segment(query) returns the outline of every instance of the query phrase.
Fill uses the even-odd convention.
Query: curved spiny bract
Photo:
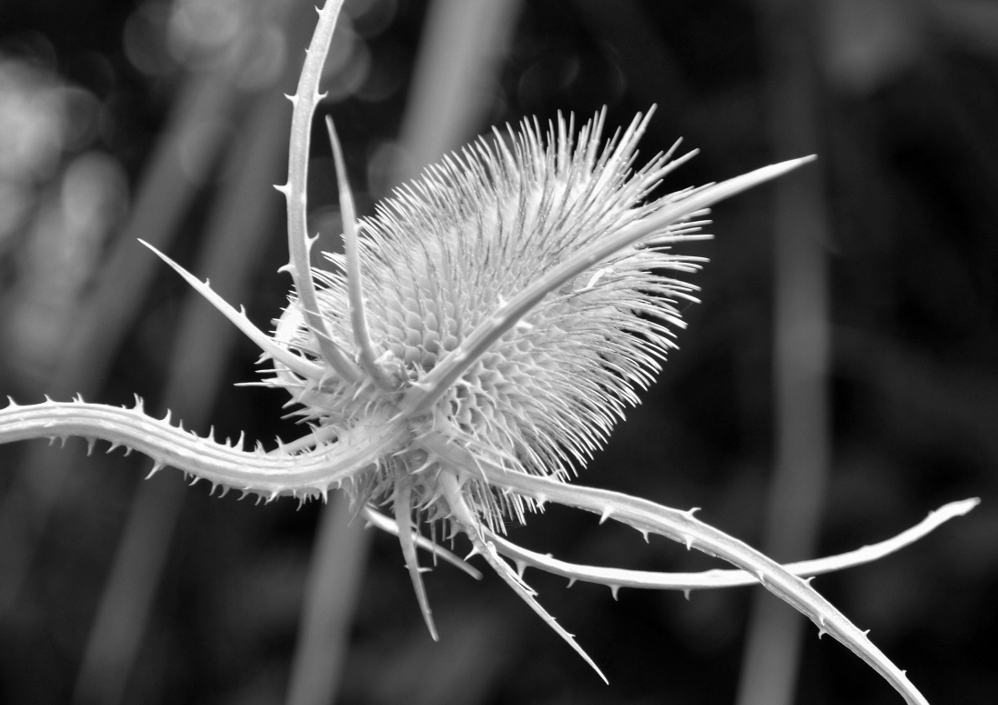
[[[519,473],[479,460],[478,469],[466,471],[466,476],[481,476],[492,486],[532,497],[539,501],[549,501],[590,511],[631,526],[644,534],[654,533],[668,537],[686,546],[725,560],[754,575],[762,586],[811,619],[819,627],[819,634],[829,633],[865,661],[897,690],[910,705],[927,705],[927,701],[899,668],[870,641],[868,637],[806,582],[757,550],[717,529],[694,518],[691,512],[672,509],[646,500],[615,492],[562,483],[546,478]]]
[[[285,268],[291,274],[307,324],[317,340],[319,355],[340,378],[353,382],[361,379],[362,374],[356,363],[344,353],[342,344],[330,336],[316,300],[315,284],[311,276],[310,251],[316,238],[309,238],[307,227],[307,182],[311,125],[316,106],[323,96],[318,93],[319,82],[343,0],[327,0],[319,14],[319,19],[308,49],[295,95],[289,97],[293,105],[289,152],[288,177],[285,184],[275,187],[286,197],[289,253],[289,261]]]
[[[329,491],[363,470],[377,466],[384,455],[401,444],[405,434],[400,426],[387,423],[386,419],[342,431],[336,443],[296,455],[267,454],[261,450],[248,451],[201,437],[170,424],[169,417],[160,421],[143,413],[141,406],[126,408],[75,401],[65,402],[47,401],[41,404],[19,405],[12,403],[0,410],[0,444],[29,439],[78,437],[103,440],[141,452],[154,460],[156,469],[168,465],[216,485],[258,494],[268,499],[283,495],[300,497],[325,497]]]
[[[689,573],[646,571],[574,564],[525,549],[485,529],[485,538],[494,543],[499,553],[514,561],[521,576],[528,566],[567,578],[572,582],[581,581],[609,586],[615,591],[622,587],[646,589],[691,591],[754,585],[760,582],[757,577],[743,570],[733,569],[715,569]],[[786,564],[782,566],[787,572],[799,577],[815,576],[866,564],[891,554],[913,543],[951,519],[965,515],[981,502],[975,498],[949,503],[932,512],[920,523],[889,539],[842,554]]]

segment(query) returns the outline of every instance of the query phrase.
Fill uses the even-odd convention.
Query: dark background
[[[994,503],[998,461],[998,256],[998,15],[992,2],[839,1],[814,4],[806,27],[813,124],[829,225],[832,467],[820,527],[820,556],[892,536],[946,501],[981,495],[984,505],[893,557],[816,581],[815,586],[872,637],[932,702],[998,703],[994,650],[998,569],[998,516]],[[52,388],[61,341],[118,237],[163,130],[177,110],[184,82],[211,69],[213,46],[167,47],[169,3],[0,1],[0,62],[30,76],[25,84],[68,91],[51,155],[19,171],[6,130],[4,175],[25,210],[0,233],[0,391],[24,403],[71,391]],[[492,574],[479,584],[445,565],[425,577],[442,636],[437,645],[425,633],[396,540],[375,537],[352,630],[341,692],[343,703],[729,703],[735,696],[751,590],[679,594],[622,590],[616,603],[605,589],[527,572],[543,603],[589,652],[611,680],[607,687]],[[611,129],[657,102],[659,111],[641,148],[646,158],[682,137],[702,154],[670,178],[671,189],[726,178],[774,160],[773,134],[799,125],[774,126],[766,91],[772,73],[768,50],[788,30],[765,23],[764,3],[733,0],[610,3],[525,0],[495,77],[480,89],[488,97],[486,126],[571,111],[585,119],[606,104]],[[757,546],[761,539],[774,444],[772,376],[772,187],[766,186],[715,209],[714,240],[684,250],[712,260],[695,278],[703,302],[683,310],[689,325],[661,375],[579,479],[681,508],[701,506],[699,517]],[[123,701],[139,703],[271,703],[283,699],[319,505],[210,498],[203,484],[183,491],[183,507]],[[25,582],[0,622],[0,703],[68,703],[114,551],[148,460],[116,453],[87,458],[83,442],[70,441],[72,469],[40,534]],[[355,18],[358,40],[370,57],[367,72],[320,108],[337,119],[360,212],[368,215],[385,191],[384,154],[398,133],[425,12],[423,2],[372,0]],[[135,392],[160,411],[186,285],[158,263],[140,291],[121,337],[108,340],[108,370],[87,400],[126,404]],[[554,506],[510,533],[514,540],[570,561],[659,570],[698,570],[715,564],[661,541]],[[264,440],[296,437],[291,421],[280,421],[282,393],[231,384],[256,379],[254,347],[240,338],[214,382],[220,393],[198,431]],[[899,696],[841,645],[806,629],[796,703],[896,703]],[[101,231],[87,242],[33,255],[45,213],[58,212],[71,165],[97,153],[107,185]],[[240,300],[261,327],[278,313],[291,280],[274,272],[286,256],[282,198],[266,189],[253,197],[273,200],[267,239],[252,259],[250,292]],[[192,197],[180,215],[170,254],[195,270],[212,205],[235,176],[220,159],[190,177]],[[257,65],[212,128],[220,143],[249,154],[262,147],[247,137],[251,97],[295,90],[278,66],[271,81]],[[328,151],[317,130],[309,198],[315,224],[331,242],[339,231]],[[11,496],[31,443],[0,450],[0,490]],[[44,298],[44,277],[71,270],[79,285],[54,303]],[[150,482],[180,484],[180,474],[169,470]],[[301,42],[288,48],[287,61],[300,62]],[[0,115],[15,104],[8,91]]]

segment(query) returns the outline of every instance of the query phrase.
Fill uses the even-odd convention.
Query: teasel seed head
[[[537,122],[523,121],[519,131],[498,132],[443,160],[379,205],[376,216],[360,221],[360,258],[370,333],[380,363],[398,383],[398,391],[385,393],[367,380],[352,383],[331,378],[322,392],[292,389],[309,415],[321,423],[350,427],[367,421],[377,407],[392,416],[406,389],[419,385],[444,357],[455,352],[465,337],[510,299],[575,253],[651,216],[676,196],[649,197],[676,162],[663,153],[635,170],[636,148],[649,116],[638,116],[628,130],[601,145],[604,116],[601,112],[576,134],[573,119],[558,118],[544,137]],[[696,223],[667,225],[553,289],[471,364],[425,413],[411,420],[413,438],[440,433],[464,449],[520,472],[566,479],[602,445],[627,406],[639,403],[634,389],[648,387],[673,341],[672,327],[682,327],[678,300],[692,300],[695,287],[671,276],[696,270],[698,258],[674,254],[658,238],[695,237]],[[336,342],[347,351],[353,346],[344,257],[326,254],[341,271],[312,270],[319,287],[320,310]],[[373,471],[380,476],[365,484],[369,492],[389,494],[400,475],[433,472],[433,453],[407,451]],[[498,496],[483,485],[469,488],[478,510],[491,527],[501,526],[502,514],[510,512],[522,519],[525,498]],[[281,322],[292,331],[282,334],[310,358],[321,357],[315,340],[292,304]],[[432,483],[415,482],[417,498],[430,505]]]

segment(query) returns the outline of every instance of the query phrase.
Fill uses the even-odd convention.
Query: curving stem
[[[153,473],[168,465],[216,485],[259,494],[269,501],[281,495],[325,497],[330,490],[352,475],[370,466],[397,448],[405,437],[405,429],[382,418],[343,433],[336,444],[312,452],[295,455],[268,454],[261,450],[243,451],[240,443],[231,446],[201,437],[170,424],[169,415],[161,420],[144,415],[140,400],[133,409],[78,402],[48,402],[32,405],[17,405],[12,402],[0,411],[0,444],[28,439],[82,437],[92,443],[98,439],[111,442],[113,448],[121,446],[141,452],[155,461]]]
[[[343,0],[328,0],[319,12],[319,21],[308,49],[296,93],[288,98],[293,106],[287,183],[274,187],[286,197],[288,220],[289,263],[280,269],[290,271],[308,327],[316,337],[323,358],[336,374],[348,382],[358,381],[363,374],[354,362],[346,356],[331,336],[329,329],[320,311],[310,264],[310,250],[317,237],[309,237],[307,230],[307,197],[306,192],[312,118],[317,104],[324,96],[318,92],[320,78]]]
[[[645,589],[683,590],[688,595],[691,590],[724,588],[757,584],[759,579],[743,570],[733,569],[717,569],[688,573],[633,570],[574,564],[525,549],[485,529],[485,537],[496,545],[498,552],[514,561],[521,576],[528,565],[567,578],[572,582],[581,581],[609,586],[614,593],[622,587]],[[814,576],[850,568],[880,559],[913,543],[951,519],[965,515],[980,503],[979,499],[973,498],[947,504],[932,512],[920,523],[887,540],[838,555],[786,564],[782,568],[799,577]]]

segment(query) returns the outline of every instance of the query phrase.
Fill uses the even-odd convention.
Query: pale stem
[[[644,534],[657,533],[713,556],[719,557],[754,575],[765,588],[810,618],[819,628],[819,634],[829,633],[865,661],[894,687],[910,705],[927,705],[927,701],[909,680],[868,638],[865,632],[861,631],[806,582],[748,545],[694,518],[691,513],[668,508],[649,501],[610,491],[572,485],[545,478],[510,471],[479,458],[476,470],[466,470],[469,478],[483,479],[494,487],[531,497],[540,502],[552,501],[563,505],[584,509],[632,526]]]
[[[216,485],[260,494],[269,500],[284,494],[325,496],[328,490],[354,474],[370,466],[399,446],[405,437],[406,429],[381,419],[342,434],[339,444],[316,451],[292,456],[268,454],[261,450],[243,451],[240,443],[231,446],[200,437],[170,424],[169,418],[158,420],[145,415],[140,404],[131,409],[76,401],[67,403],[48,401],[42,404],[19,406],[12,403],[0,410],[0,444],[28,439],[81,437],[91,441],[99,439],[143,453],[155,461],[154,472],[168,465]]]
[[[604,682],[608,682],[601,670],[575,640],[573,635],[566,631],[535,599],[535,593],[497,553],[494,545],[484,539],[481,524],[464,499],[459,478],[451,471],[445,470],[440,473],[441,490],[453,517],[472,542],[477,552],[481,554],[498,575],[513,589],[515,593],[582,657],[596,672]]]
[[[498,552],[515,561],[521,575],[528,565],[568,579],[606,585],[615,590],[621,587],[644,589],[692,590],[725,588],[758,584],[759,579],[743,570],[719,569],[689,573],[642,571],[573,564],[525,549],[485,529],[485,537],[496,545]],[[823,558],[796,562],[782,565],[787,572],[800,577],[813,576],[846,569],[875,561],[910,545],[951,519],[965,515],[981,502],[975,498],[949,503],[930,513],[922,522],[889,539],[845,553]]]

